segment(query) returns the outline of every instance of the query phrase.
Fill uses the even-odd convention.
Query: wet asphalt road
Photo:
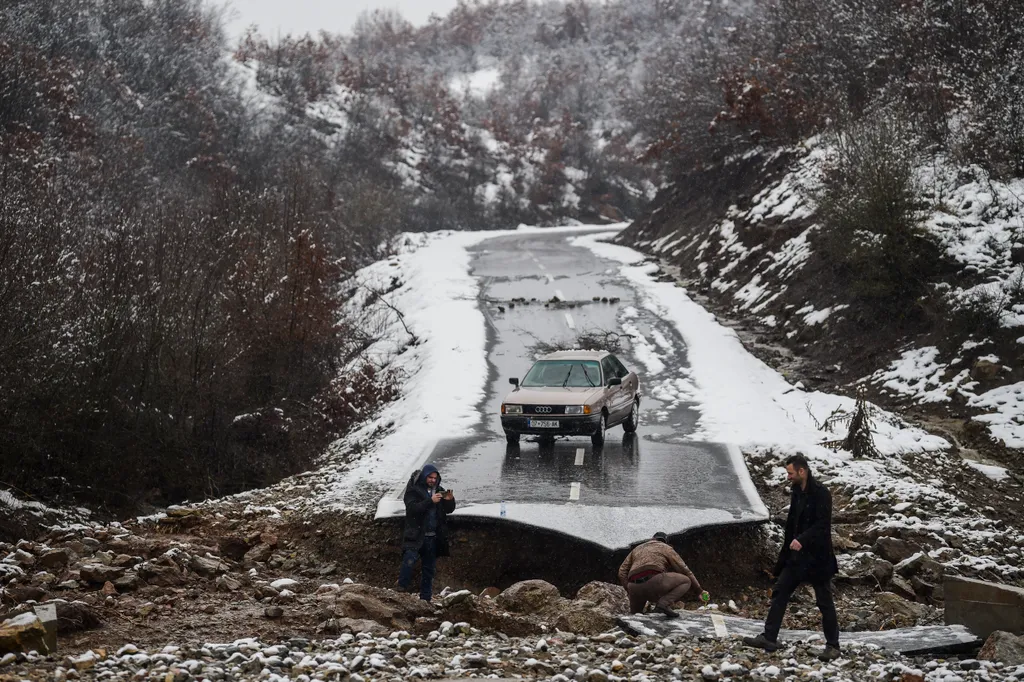
[[[706,526],[764,521],[767,515],[735,446],[690,440],[700,413],[693,401],[685,343],[678,330],[646,309],[642,296],[619,275],[619,264],[598,258],[587,247],[570,245],[571,234],[520,234],[488,240],[474,249],[473,275],[481,280],[480,305],[488,321],[489,384],[486,398],[478,407],[482,421],[469,437],[440,440],[426,460],[434,463],[442,473],[444,487],[454,490],[459,504],[456,516],[496,519],[526,524],[590,541],[612,550],[626,547],[660,529],[676,536]],[[508,377],[523,377],[536,356],[536,343],[572,342],[580,333],[611,332],[621,335],[620,360],[639,375],[642,398],[640,426],[636,434],[624,434],[620,425],[609,430],[604,447],[595,448],[588,437],[559,437],[552,443],[525,436],[519,446],[507,446],[499,422],[500,403],[511,388]],[[395,493],[380,501],[378,518],[405,514]],[[596,296],[618,302],[593,301]]]

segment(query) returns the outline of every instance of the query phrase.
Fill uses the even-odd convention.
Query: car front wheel
[[[638,429],[639,415],[639,407],[637,401],[634,401],[629,415],[623,423],[623,429],[625,433],[633,433]]]
[[[607,428],[607,415],[602,415],[598,428],[592,435],[592,444],[595,446],[600,446],[604,444],[605,440],[605,435]]]

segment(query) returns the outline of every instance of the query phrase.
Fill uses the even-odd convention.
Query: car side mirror
[[[509,379],[509,383],[515,386],[518,390],[520,383],[520,382],[518,378],[513,377]]]
[[[613,377],[608,380],[608,387],[611,387],[621,385],[622,381],[620,377]]]

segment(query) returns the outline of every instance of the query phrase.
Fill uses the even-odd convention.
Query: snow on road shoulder
[[[855,403],[852,399],[816,392],[806,392],[788,383],[780,374],[746,351],[735,332],[717,323],[715,317],[687,296],[685,291],[672,282],[656,281],[651,275],[658,271],[658,265],[640,263],[645,257],[631,249],[600,241],[600,234],[575,237],[573,243],[588,247],[600,256],[623,263],[622,274],[639,289],[649,310],[676,325],[686,342],[693,380],[697,388],[699,438],[734,443],[742,447],[773,447],[785,450],[801,449],[822,452],[818,444],[837,435],[820,429],[818,425],[836,409],[851,409]],[[892,454],[905,451],[934,451],[948,447],[947,441],[914,428],[884,424],[878,446],[883,453]]]

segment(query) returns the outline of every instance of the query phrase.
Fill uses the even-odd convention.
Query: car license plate
[[[532,428],[559,428],[559,420],[529,419],[529,426]]]

